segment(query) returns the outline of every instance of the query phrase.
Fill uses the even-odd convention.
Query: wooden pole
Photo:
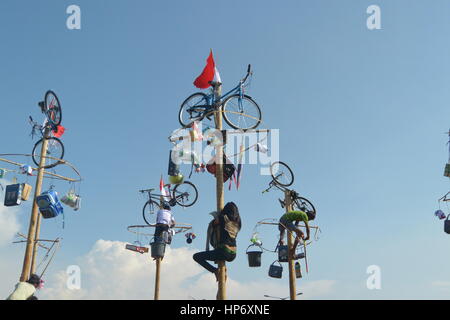
[[[36,261],[38,246],[38,240],[40,236],[40,232],[41,216],[42,215],[38,214],[36,224],[36,228],[35,237],[33,245],[33,250],[31,266],[31,270],[30,275],[36,272]]]
[[[157,257],[159,258],[156,258],[156,272],[155,283],[154,300],[159,300],[160,279],[160,275],[161,257]]]
[[[216,155],[216,185],[217,211],[219,212],[223,210],[224,204],[224,197],[223,164],[223,143],[226,137],[222,137],[222,141],[215,147]],[[219,276],[218,283],[218,291],[216,296],[217,300],[226,300],[226,266],[225,261],[218,261]],[[218,84],[215,89],[214,93],[217,103],[216,107],[218,108],[215,117],[215,121],[216,129],[222,133],[222,114],[220,106],[220,100],[222,88],[221,84]]]
[[[294,261],[291,257],[296,253],[291,251],[293,251],[293,237],[292,233],[288,230],[286,230],[288,242],[288,263],[289,277],[289,281],[290,299],[292,300],[296,300],[296,278]],[[285,204],[286,212],[288,212],[293,209],[292,208],[292,204],[291,200],[290,191],[286,189],[285,194]]]
[[[36,246],[36,233],[40,234],[38,230],[39,213],[39,209],[36,200],[37,196],[39,196],[41,192],[42,184],[44,173],[44,169],[48,144],[48,136],[51,130],[47,128],[44,133],[44,136],[42,144],[41,155],[36,182],[35,190],[31,215],[27,240],[27,244],[25,252],[23,266],[20,281],[27,281],[29,278],[31,270],[32,262],[34,259],[34,255],[36,251],[35,244]]]

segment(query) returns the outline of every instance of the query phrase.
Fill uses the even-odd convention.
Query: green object
[[[181,174],[179,174],[175,176],[169,176],[169,182],[172,184],[181,184],[183,182],[184,176]]]
[[[4,177],[5,173],[5,170],[4,169],[0,169],[0,179]]]
[[[450,163],[447,163],[445,167],[444,177],[445,176],[450,178]]]
[[[308,222],[308,217],[306,213],[302,211],[289,211],[289,212],[284,214],[282,218],[283,218],[288,221],[292,222],[295,221],[299,221]]]

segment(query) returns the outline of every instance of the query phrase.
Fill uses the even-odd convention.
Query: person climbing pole
[[[155,230],[155,240],[165,241],[167,244],[171,244],[173,233],[173,229],[172,229],[175,225],[175,221],[172,213],[170,204],[165,200],[162,204],[162,209],[158,210],[157,215]],[[167,237],[164,236],[167,235]]]
[[[32,274],[27,282],[20,282],[16,284],[14,292],[5,300],[38,300],[38,298],[34,295],[36,291],[36,289],[41,289],[43,285],[43,281],[38,275],[34,274]]]
[[[295,252],[300,239],[302,239],[305,241],[309,240],[310,236],[310,228],[308,222],[315,219],[315,211],[310,211],[306,212],[298,210],[298,211],[293,210],[286,213],[280,218],[278,226],[280,233],[280,237],[279,244],[284,246],[284,237],[286,230],[293,232],[296,234],[295,240],[293,245],[293,249],[291,252],[291,258],[295,258]],[[306,229],[306,238],[305,236],[298,226],[300,222],[304,222]]]
[[[192,256],[194,260],[208,271],[215,274],[217,282],[219,278],[219,269],[207,262],[208,261],[223,261],[232,262],[236,257],[237,247],[236,238],[241,228],[241,220],[238,208],[234,202],[228,202],[224,207],[220,213],[216,212],[210,213],[215,217],[208,225],[206,248],[206,251],[196,253]],[[215,249],[210,251],[208,246],[210,245]]]

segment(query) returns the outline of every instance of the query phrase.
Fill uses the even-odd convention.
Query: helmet
[[[180,173],[177,175],[173,176],[169,176],[169,182],[172,184],[179,184],[183,182],[184,176]]]

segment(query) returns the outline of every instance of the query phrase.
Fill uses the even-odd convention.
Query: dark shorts
[[[280,219],[278,227],[280,232],[286,229],[287,229],[292,232],[299,231],[301,230],[297,227],[295,225],[292,221],[288,221],[288,220],[281,218],[283,219]]]

